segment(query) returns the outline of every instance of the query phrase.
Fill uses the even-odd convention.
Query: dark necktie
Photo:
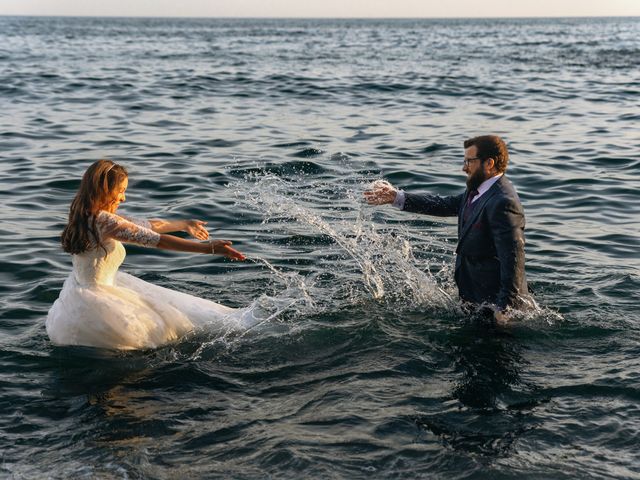
[[[463,217],[464,222],[467,222],[472,213],[475,206],[477,202],[476,203],[472,203],[473,199],[477,194],[478,196],[478,191],[476,190],[471,190],[468,194],[464,212]]]

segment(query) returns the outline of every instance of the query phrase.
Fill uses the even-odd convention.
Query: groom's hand
[[[389,204],[394,202],[398,191],[388,182],[383,180],[379,180],[374,182],[370,190],[364,191],[364,198],[369,205],[378,205]]]

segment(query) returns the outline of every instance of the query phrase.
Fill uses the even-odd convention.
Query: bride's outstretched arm
[[[102,210],[96,218],[96,223],[103,238],[112,238],[121,242],[136,244],[147,247],[186,252],[222,255],[233,260],[243,260],[247,257],[231,247],[232,242],[225,240],[213,240],[209,242],[199,242],[180,238],[173,235],[159,233],[148,228],[149,222],[144,226],[122,217]],[[206,236],[201,235],[202,239],[208,239],[208,234],[205,229]]]
[[[207,222],[199,220],[172,220],[152,219],[148,221],[151,225],[152,230],[158,233],[165,233],[183,231],[200,240],[206,240],[210,237],[205,226]]]
[[[231,247],[232,242],[225,240],[213,240],[209,242],[198,242],[184,239],[171,235],[161,234],[160,239],[156,247],[161,249],[185,252],[209,254],[220,254],[232,260],[246,260],[246,256]]]

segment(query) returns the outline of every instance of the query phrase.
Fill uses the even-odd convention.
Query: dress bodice
[[[96,285],[113,285],[116,274],[126,255],[122,242],[138,244],[144,246],[156,246],[160,238],[159,234],[153,231],[148,221],[125,217],[104,211],[102,211],[95,217],[96,234],[100,239],[102,246],[95,243],[87,251],[72,256],[73,269],[74,275],[78,283],[85,286]]]
[[[72,256],[73,270],[77,282],[81,285],[113,285],[115,277],[119,267],[125,259],[126,252],[121,242],[111,239],[103,240],[103,244],[106,251],[99,247]]]

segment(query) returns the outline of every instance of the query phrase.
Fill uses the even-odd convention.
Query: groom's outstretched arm
[[[404,196],[404,202],[398,201],[398,207],[405,211],[422,214],[447,217],[448,216],[457,216],[459,212],[463,197],[463,194],[452,196],[442,196],[426,194],[413,194],[402,192],[398,194]]]
[[[416,213],[438,216],[457,216],[461,205],[464,194],[443,197],[435,195],[423,194],[410,194],[396,188],[386,181],[380,180],[375,182],[370,190],[364,192],[365,200],[371,205],[378,205],[391,204],[395,207],[405,211]]]

